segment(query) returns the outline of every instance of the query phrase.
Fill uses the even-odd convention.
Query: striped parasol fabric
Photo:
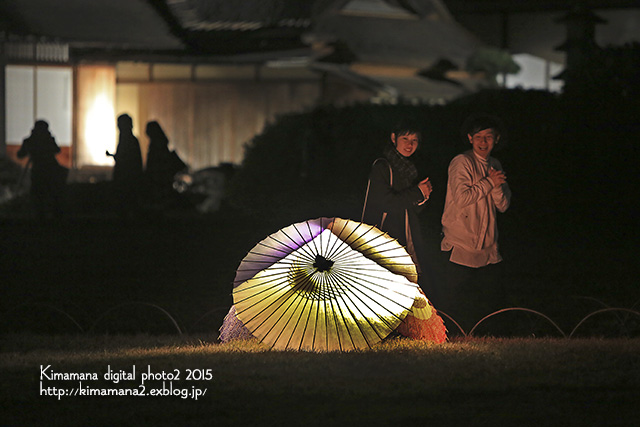
[[[233,293],[236,315],[252,335],[273,348],[314,351],[346,351],[369,348],[386,337],[399,326],[409,313],[420,290],[417,284],[416,268],[407,252],[397,241],[373,226],[359,222],[338,218],[319,218],[291,225],[272,234],[260,242],[245,256],[237,270]]]

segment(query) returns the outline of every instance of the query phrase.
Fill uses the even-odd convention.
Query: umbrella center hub
[[[319,272],[329,271],[333,265],[334,261],[329,260],[324,257],[320,255],[316,255],[315,260],[313,267],[317,269],[318,273]]]

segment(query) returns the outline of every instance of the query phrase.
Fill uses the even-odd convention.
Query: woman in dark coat
[[[41,218],[49,212],[56,216],[61,213],[61,204],[68,171],[57,162],[56,155],[61,151],[50,131],[48,123],[43,120],[37,120],[30,136],[24,140],[21,147],[17,153],[18,158],[29,156],[31,165],[31,194],[38,214]]]
[[[181,160],[175,152],[168,149],[169,141],[160,124],[156,121],[149,121],[146,126],[146,133],[149,139],[149,149],[147,155],[146,167],[145,172],[147,182],[149,186],[149,195],[152,202],[161,204],[170,201],[173,194],[173,183],[174,177],[177,173],[186,168],[186,164]]]
[[[365,223],[376,226],[387,233],[405,247],[415,263],[419,276],[418,282],[421,288],[432,294],[435,290],[429,283],[431,273],[426,266],[422,235],[418,215],[432,192],[432,185],[428,178],[419,181],[417,169],[411,159],[418,148],[422,134],[417,127],[409,124],[400,124],[391,134],[391,143],[384,148],[382,157],[375,160],[370,173],[362,219]],[[446,340],[446,329],[442,319],[427,299],[423,291],[416,298],[412,311],[395,331],[400,334],[415,339],[439,342]]]
[[[369,177],[369,181],[362,220],[366,223],[376,226],[398,240],[408,251],[420,271],[420,260],[423,246],[418,215],[431,194],[432,186],[428,178],[418,181],[418,172],[411,158],[418,148],[421,137],[421,133],[418,128],[405,124],[397,127],[391,134],[391,143],[384,148],[382,157],[374,161]]]

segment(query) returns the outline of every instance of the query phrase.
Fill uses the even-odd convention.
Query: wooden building
[[[59,162],[71,168],[74,179],[107,179],[113,162],[104,152],[116,149],[116,117],[123,112],[132,116],[144,157],[148,143],[144,131],[146,122],[157,119],[170,139],[170,144],[193,169],[243,161],[243,146],[279,115],[310,109],[322,103],[381,102],[444,102],[476,90],[483,81],[464,72],[465,59],[494,36],[482,32],[483,41],[458,23],[460,18],[477,26],[501,16],[499,6],[514,3],[499,2],[439,0],[243,0],[239,3],[226,0],[58,0],[53,8],[49,0],[3,0],[0,6],[0,153],[12,158],[37,119],[46,119],[62,150]],[[507,47],[506,26],[490,26],[503,36],[501,44]],[[495,7],[477,16],[490,2]],[[450,64],[448,69],[437,68],[442,63]]]

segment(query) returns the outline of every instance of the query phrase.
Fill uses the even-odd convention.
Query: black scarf
[[[384,156],[389,162],[393,171],[393,188],[397,190],[402,190],[411,186],[415,183],[418,175],[417,169],[413,163],[409,158],[405,157],[398,152],[393,144],[388,144],[383,151]]]

